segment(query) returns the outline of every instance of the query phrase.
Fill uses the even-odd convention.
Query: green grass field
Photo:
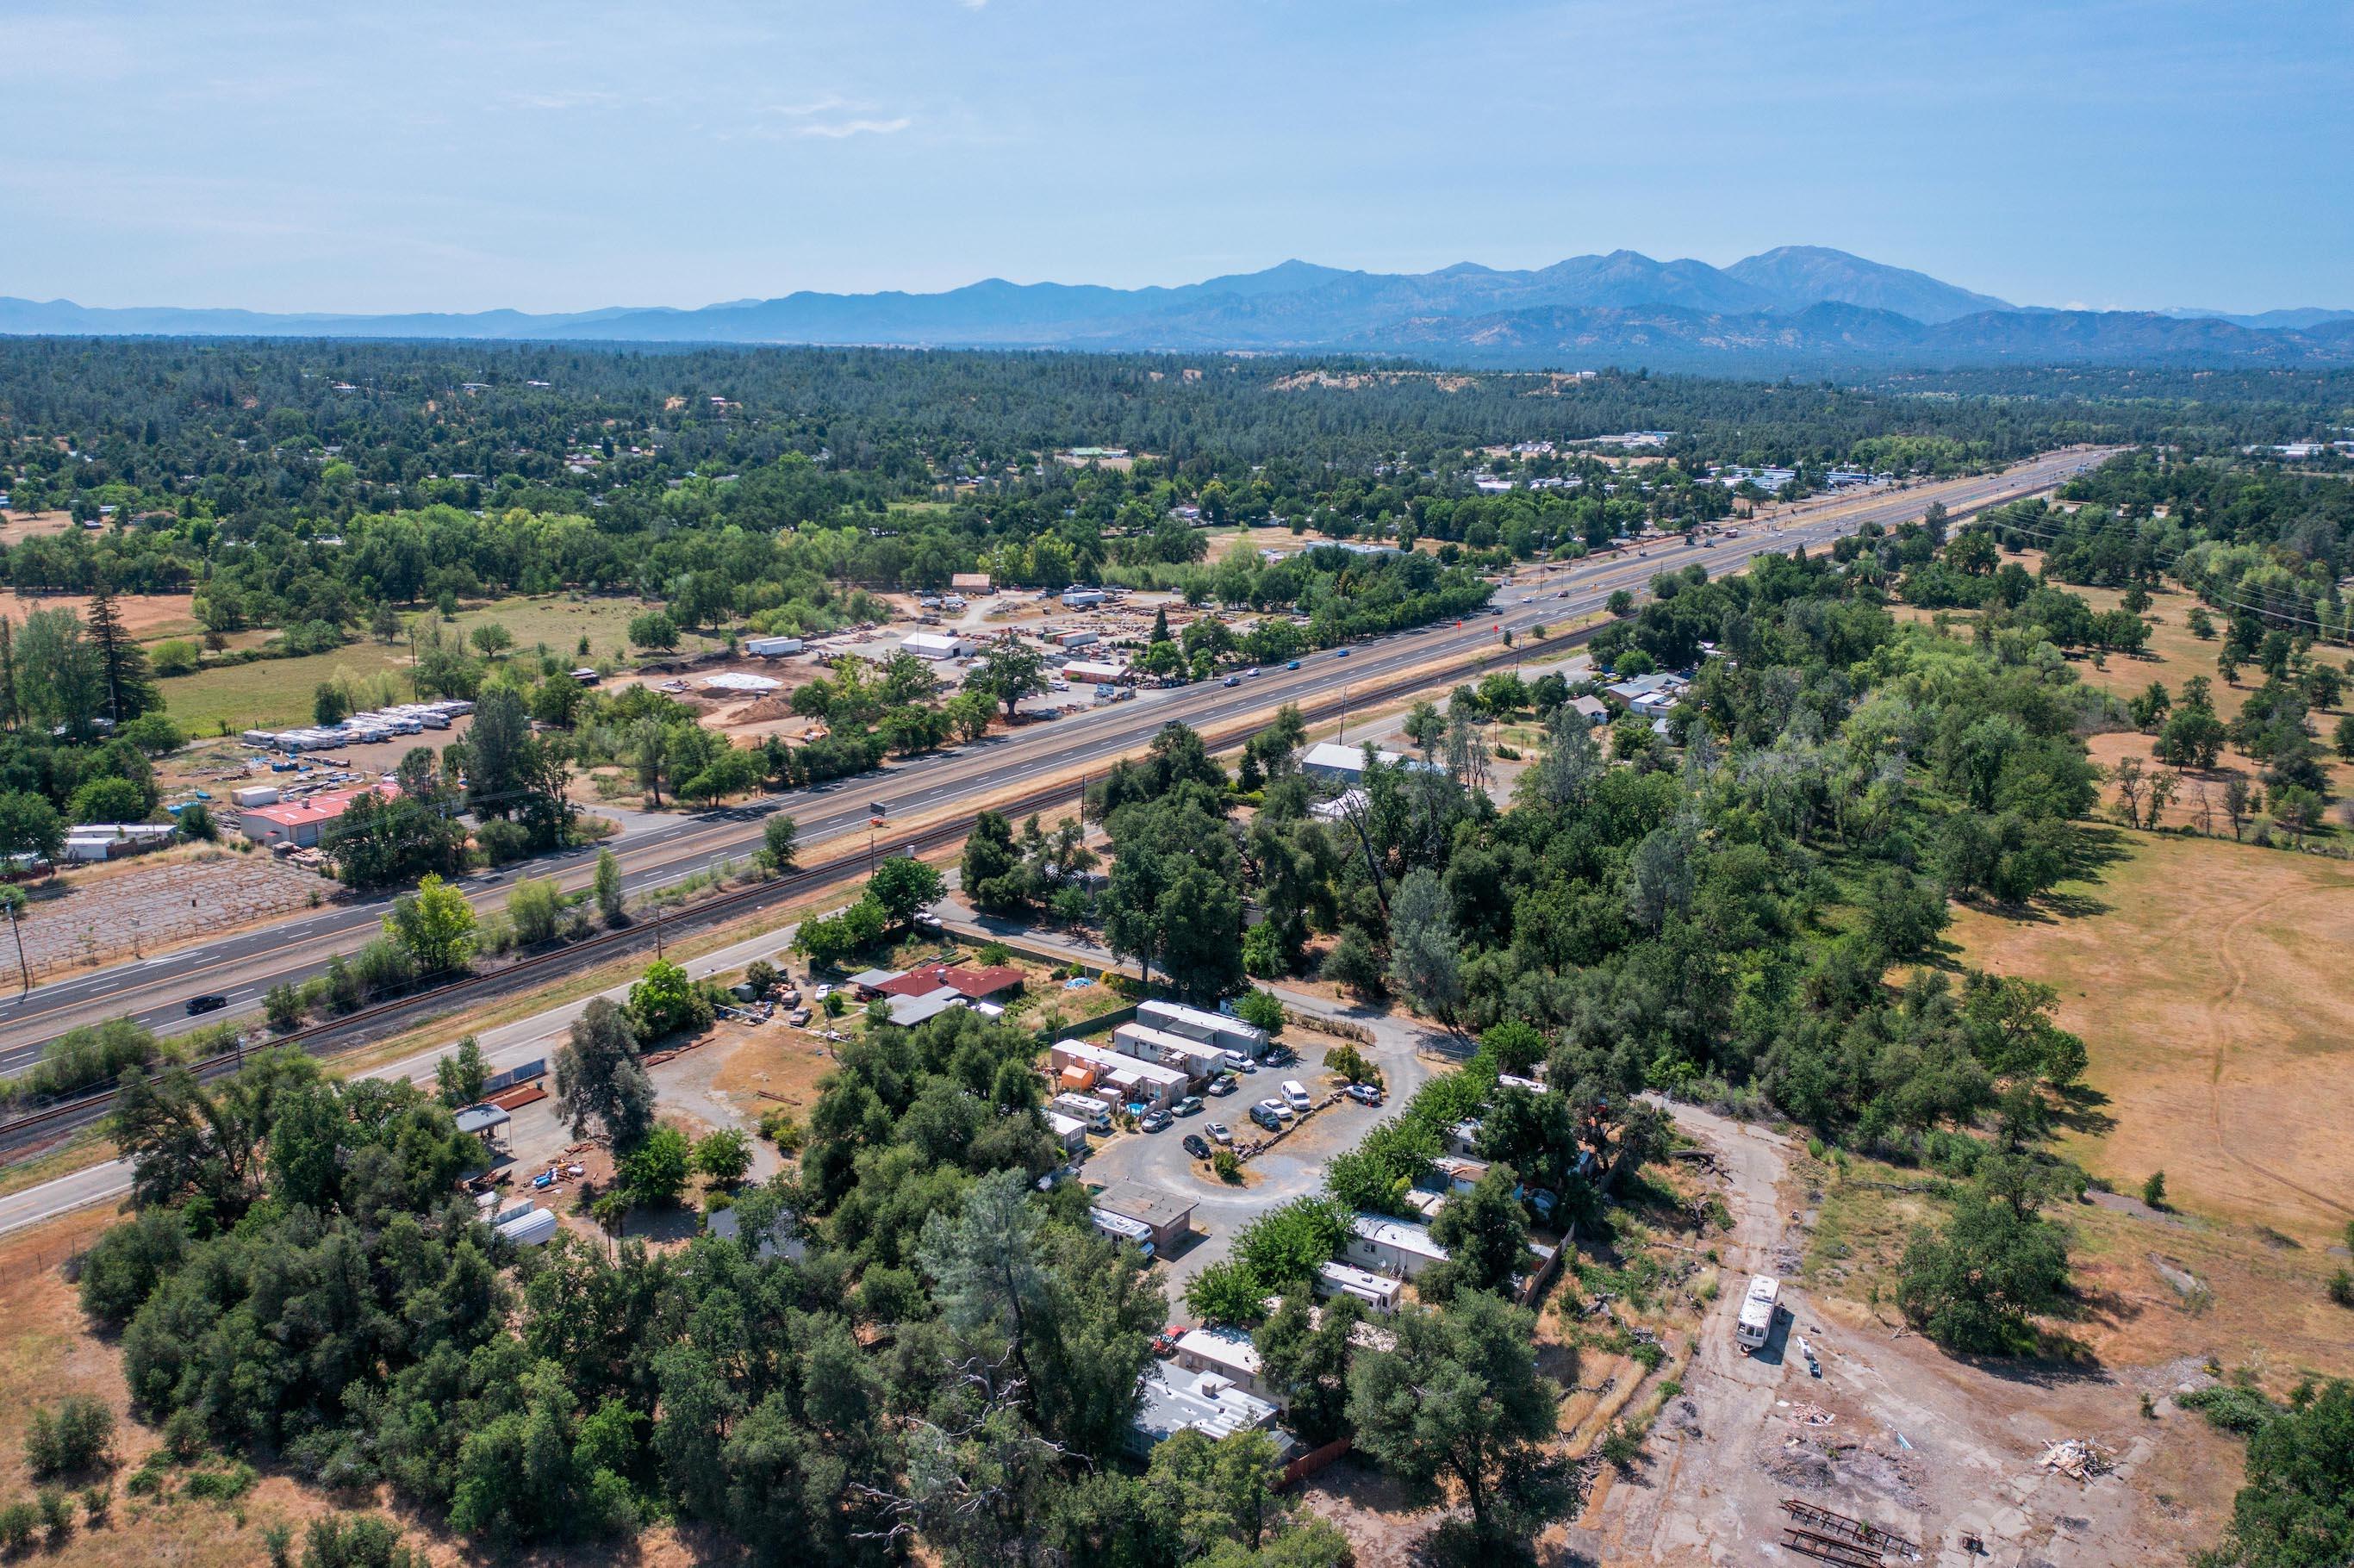
[[[390,646],[366,637],[327,653],[206,670],[161,682],[169,715],[193,736],[310,722],[314,691],[321,683],[346,677],[364,688],[370,683],[389,681],[387,700],[409,700],[406,676],[410,654],[406,638]],[[543,643],[562,658],[576,659],[580,638],[589,639],[589,662],[623,653],[628,621],[644,607],[628,598],[577,599],[561,595],[504,599],[461,610],[453,621],[440,623],[445,636],[467,637],[476,626],[494,622],[506,627],[518,651],[528,652]],[[434,620],[430,609],[419,612],[419,630]],[[693,649],[707,641],[688,635],[682,647]]]

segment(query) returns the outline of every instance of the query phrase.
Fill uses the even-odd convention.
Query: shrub
[[[428,1568],[429,1559],[407,1547],[395,1526],[378,1515],[361,1515],[343,1519],[328,1518],[313,1520],[307,1533],[301,1568]]]
[[[2204,1414],[2211,1423],[2221,1430],[2249,1436],[2267,1426],[2279,1411],[2258,1392],[2226,1385],[2219,1385],[2178,1396],[2178,1404]]]
[[[2330,1299],[2342,1308],[2354,1308],[2354,1271],[2342,1267],[2335,1272],[2328,1283],[2327,1289]]]
[[[222,1470],[200,1469],[192,1471],[186,1478],[184,1489],[187,1495],[219,1502],[233,1501],[251,1489],[258,1480],[258,1474],[249,1464],[240,1461]]]
[[[40,1511],[34,1503],[20,1499],[0,1509],[0,1549],[14,1556],[23,1556],[32,1549],[40,1522]]]
[[[1230,1184],[1239,1183],[1241,1177],[1241,1160],[1232,1150],[1221,1148],[1214,1152],[1211,1163],[1214,1171],[1220,1180]]]
[[[196,644],[186,640],[168,640],[154,645],[150,652],[151,666],[157,676],[180,676],[194,673],[198,667],[201,653]]]
[[[114,1429],[114,1414],[107,1405],[90,1396],[73,1395],[62,1400],[54,1409],[45,1408],[35,1411],[26,1437],[27,1463],[34,1475],[45,1477],[85,1470],[103,1463],[108,1456]]]

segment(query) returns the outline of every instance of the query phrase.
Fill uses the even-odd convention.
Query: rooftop
[[[1093,1196],[1093,1206],[1161,1229],[1190,1218],[1195,1206],[1192,1200],[1131,1181],[1122,1181],[1112,1182]]]

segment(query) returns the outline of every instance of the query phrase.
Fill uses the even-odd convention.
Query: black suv
[[[226,1008],[228,1004],[228,1000],[225,995],[207,993],[189,998],[186,1003],[186,1011],[188,1015],[197,1015]]]

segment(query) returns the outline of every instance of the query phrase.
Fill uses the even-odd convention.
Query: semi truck
[[[1778,1308],[1779,1281],[1774,1277],[1760,1276],[1752,1277],[1740,1308],[1736,1328],[1736,1341],[1745,1352],[1754,1352],[1763,1348],[1770,1337]]]

